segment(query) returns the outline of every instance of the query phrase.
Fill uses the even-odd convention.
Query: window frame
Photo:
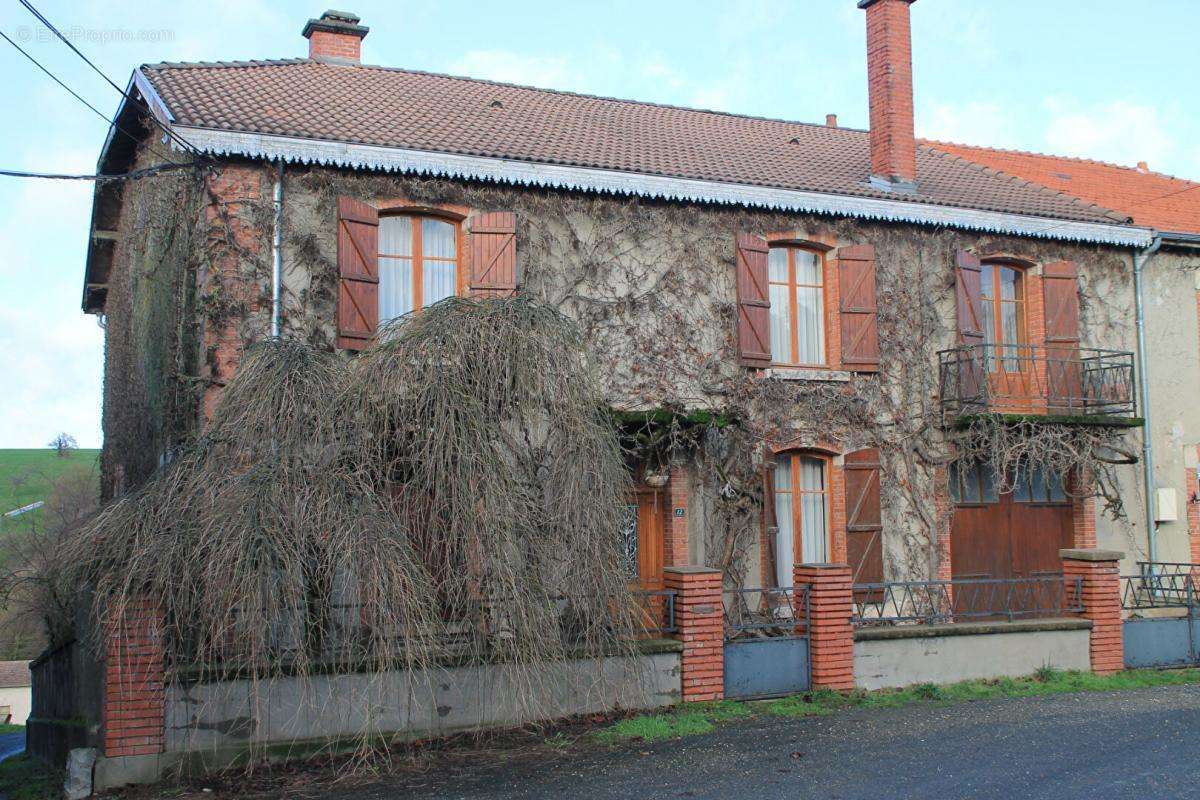
[[[1032,345],[1029,330],[1029,286],[1030,264],[1015,259],[994,257],[981,259],[980,305],[985,319],[989,308],[991,312],[991,326],[983,325],[983,345],[992,351],[991,371],[1026,372],[1029,350]],[[1017,319],[1017,342],[1005,342],[1003,332],[1003,304],[1015,304]],[[1016,287],[1013,300],[1002,300],[1002,276],[1005,269],[1012,271],[1016,277]],[[991,281],[983,280],[987,272],[991,272]],[[1009,366],[1014,360],[1016,364],[1015,370]]]
[[[791,471],[791,481],[787,494],[792,497],[792,564],[802,562],[804,534],[802,503],[798,501],[804,494],[820,494],[824,496],[823,508],[825,524],[824,554],[827,561],[833,552],[834,538],[832,511],[832,473],[833,459],[828,453],[804,448],[792,448],[773,452],[774,466],[771,477],[772,501],[775,505],[772,511],[778,529],[778,497],[781,491],[774,485],[780,459],[789,458]],[[805,458],[820,462],[822,473],[822,488],[820,492],[800,489],[800,465]],[[776,545],[776,569],[778,572],[780,554]]]
[[[772,286],[784,286],[787,292],[788,306],[787,310],[789,339],[788,346],[791,359],[787,361],[777,361],[774,352],[774,342],[770,343],[772,364],[779,367],[809,369],[831,369],[831,349],[829,301],[830,289],[830,278],[827,248],[803,241],[768,239],[768,261],[767,284],[768,299]],[[821,351],[822,363],[806,363],[799,360],[799,313],[797,296],[799,288],[816,288],[820,289],[821,305],[820,319],[822,344]],[[795,260],[797,251],[810,254],[816,258],[821,281],[819,286],[798,283]],[[771,280],[769,263],[770,253],[773,249],[787,252],[787,263],[788,277],[785,282]]]
[[[464,296],[467,278],[464,268],[465,238],[464,215],[439,209],[401,205],[388,206],[379,210],[380,233],[377,254],[380,273],[386,260],[398,261],[405,260],[404,256],[382,253],[382,226],[386,220],[402,217],[411,220],[410,245],[412,255],[408,259],[412,266],[411,288],[414,306],[407,314],[417,313],[426,307],[424,300],[424,263],[427,258],[423,251],[423,220],[432,219],[452,226],[455,250],[455,256],[453,260],[455,275],[453,296]],[[402,316],[384,318],[382,306],[380,307],[378,325],[382,326]],[[430,258],[439,263],[450,263],[450,259]],[[382,304],[382,291],[378,302]]]

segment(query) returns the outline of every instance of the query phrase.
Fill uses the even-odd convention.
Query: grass
[[[23,753],[0,762],[0,796],[12,800],[48,800],[61,797],[62,775],[57,771],[52,769]]]
[[[1200,683],[1200,669],[1168,670],[1128,670],[1109,676],[1099,676],[1089,672],[1066,672],[1043,666],[1031,677],[976,680],[944,685],[925,683],[899,689],[868,691],[858,690],[844,694],[827,690],[820,690],[767,701],[724,701],[683,705],[670,710],[623,719],[593,735],[602,743],[615,744],[625,741],[651,741],[710,733],[721,723],[761,715],[798,718],[831,714],[853,708],[895,708],[919,704],[944,704],[1004,698],[1028,697],[1079,692],[1115,691],[1173,685]]]
[[[24,725],[6,724],[0,724],[0,734],[5,734],[23,732],[26,730]]]
[[[0,514],[40,500],[47,501],[55,481],[69,470],[88,470],[98,475],[97,461],[99,450],[92,449],[71,451],[66,457],[60,457],[53,449],[0,449]],[[28,514],[13,518],[0,518],[0,526],[13,524],[32,516]]]

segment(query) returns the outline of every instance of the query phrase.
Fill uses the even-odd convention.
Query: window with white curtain
[[[407,215],[389,215],[380,217],[379,234],[379,320],[381,324],[456,294],[458,278],[457,261],[458,225],[435,217]]]
[[[770,303],[770,328],[772,359],[778,364],[819,366],[825,366],[824,258],[820,253],[793,246],[780,246],[770,248],[768,260]]]
[[[785,453],[778,456],[774,473],[775,514],[778,530],[775,545],[776,580],[779,587],[792,587],[794,563],[824,563],[828,561],[828,498],[826,468],[827,459],[800,453]]]

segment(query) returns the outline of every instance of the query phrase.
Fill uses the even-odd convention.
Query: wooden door
[[[627,519],[621,542],[626,570],[630,580],[630,589],[635,592],[656,592],[663,589],[664,515],[663,510],[665,499],[661,490],[644,488],[632,493],[627,506]],[[659,630],[665,621],[666,597],[659,595],[643,595],[636,598],[644,614],[643,624],[650,636]]]
[[[998,494],[993,478],[978,466],[961,470],[952,525],[952,576],[956,579],[985,578],[1001,579],[1034,577],[1062,573],[1059,549],[1073,547],[1072,505],[1058,483],[1052,488],[1044,478],[1039,481],[1023,474],[1016,475],[1017,489]],[[1053,598],[1049,586],[1044,594],[1039,587],[1026,587],[1027,600],[1016,604],[1015,611],[1030,610]],[[988,592],[981,589],[974,593],[979,602],[992,602]],[[960,608],[972,605],[972,596],[965,594],[958,598]]]

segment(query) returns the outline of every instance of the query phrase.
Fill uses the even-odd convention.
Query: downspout
[[[274,184],[273,207],[274,212],[273,223],[272,258],[273,269],[272,276],[272,302],[271,335],[272,339],[279,339],[280,333],[282,282],[282,239],[283,217],[283,189],[284,167],[283,161],[279,160]]]
[[[1140,400],[1143,429],[1142,457],[1143,467],[1145,514],[1147,530],[1148,561],[1156,562],[1156,532],[1154,493],[1155,485],[1151,427],[1152,422],[1151,415],[1149,384],[1147,372],[1147,355],[1145,331],[1145,314],[1142,275],[1144,266],[1162,245],[1161,237],[1156,234],[1151,244],[1146,249],[1134,252],[1133,272],[1135,295],[1136,338],[1140,382]]]

